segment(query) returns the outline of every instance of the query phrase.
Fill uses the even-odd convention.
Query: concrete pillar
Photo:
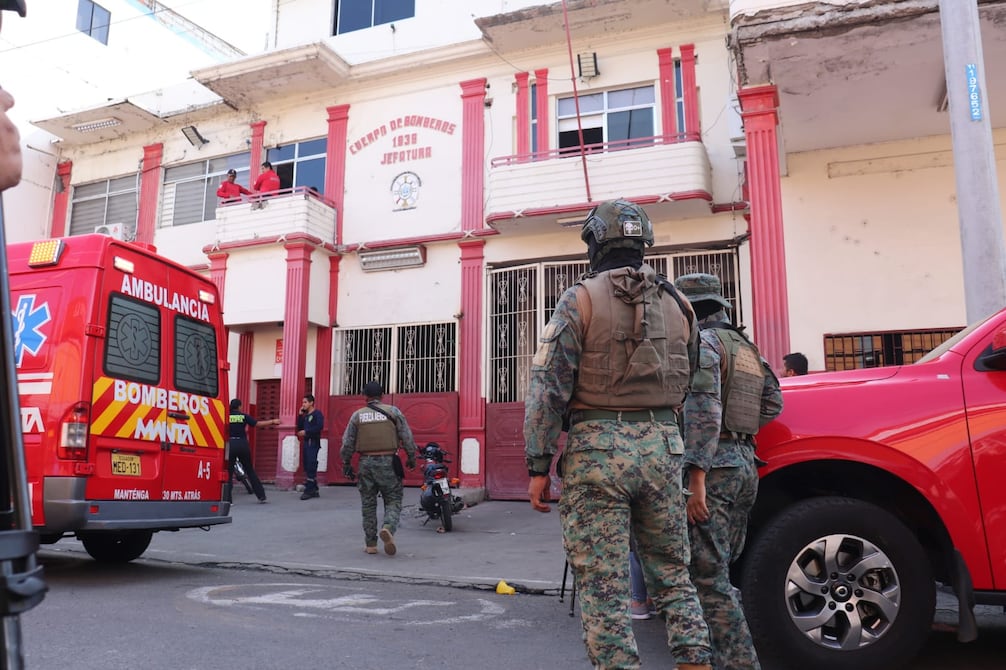
[[[778,95],[775,86],[759,86],[740,90],[738,96],[741,105],[747,146],[747,170],[750,198],[751,253],[754,339],[762,354],[774,369],[781,369],[783,356],[790,351],[790,336],[786,267],[777,128],[778,124]]]

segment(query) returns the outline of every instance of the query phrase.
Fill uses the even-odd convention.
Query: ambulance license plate
[[[112,473],[116,475],[131,476],[141,476],[141,460],[138,455],[120,454],[111,454]]]

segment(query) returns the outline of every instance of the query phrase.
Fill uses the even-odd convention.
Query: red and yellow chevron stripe
[[[116,399],[114,389],[115,379],[101,376],[93,385],[90,434],[100,436],[155,441],[159,438],[150,431],[137,430],[140,421],[146,424],[166,422],[173,425],[177,420],[169,416],[166,408],[143,403],[133,403],[124,399]],[[225,444],[225,403],[219,399],[207,398],[208,412],[186,412],[190,417],[188,421],[178,422],[188,427],[192,442],[187,442],[192,446],[211,447],[223,449]]]

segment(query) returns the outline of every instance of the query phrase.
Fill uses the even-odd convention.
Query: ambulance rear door
[[[170,390],[167,410],[168,432],[172,439],[164,454],[164,498],[170,500],[220,500],[226,465],[224,458],[227,386],[222,374],[221,363],[225,359],[221,314],[214,285],[192,273],[178,271],[169,274],[167,287],[170,301],[168,312],[170,348],[165,354]]]
[[[170,353],[169,329],[172,321],[164,306],[164,289],[168,281],[168,266],[120,245],[109,247],[111,257],[98,298],[103,301],[100,346],[95,348],[90,445],[96,472],[87,485],[87,498],[93,500],[162,500],[164,487],[164,457],[173,437],[169,432],[168,406],[170,387],[170,369],[165,363]]]

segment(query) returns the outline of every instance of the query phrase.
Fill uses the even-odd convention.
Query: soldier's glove
[[[407,458],[406,465],[409,469],[414,469],[416,466],[416,461],[414,457],[411,456]]]
[[[348,479],[352,481],[356,479],[356,474],[353,469],[351,463],[344,463],[343,470],[343,475]]]

